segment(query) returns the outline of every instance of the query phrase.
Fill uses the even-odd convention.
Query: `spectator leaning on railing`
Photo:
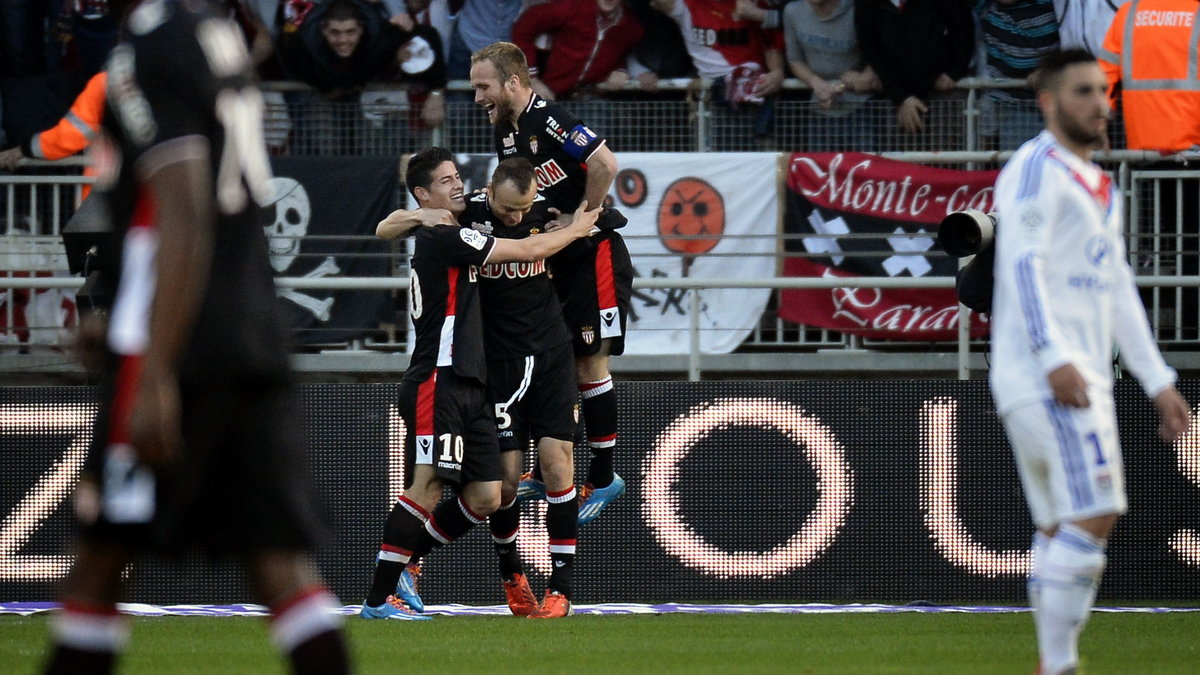
[[[299,152],[313,151],[324,154],[356,154],[360,152],[394,152],[399,145],[410,143],[414,127],[439,125],[445,117],[441,91],[445,84],[445,67],[441,52],[441,41],[435,29],[412,20],[411,15],[398,15],[389,20],[384,6],[364,0],[335,0],[293,13],[295,18],[285,26],[280,39],[281,56],[290,75],[318,89],[326,99],[340,103],[330,109],[321,99],[305,93],[290,94],[297,128],[293,138]],[[392,94],[361,91],[368,83],[395,82],[406,90]],[[420,120],[409,120],[405,110],[421,110]],[[321,131],[331,126],[341,132],[332,137]],[[360,95],[367,108],[360,107]]]
[[[930,99],[956,96],[955,81],[967,75],[975,47],[975,28],[969,2],[961,0],[856,0],[855,20],[860,50],[881,80],[884,94],[896,105],[896,123],[905,134],[916,134],[925,131],[934,112],[930,112]],[[939,130],[938,144],[945,148],[957,139],[946,136],[945,130]],[[956,111],[956,122],[962,115]]]
[[[360,0],[335,0],[331,2],[318,4],[303,18],[298,27],[286,26],[280,38],[281,57],[292,76],[335,98],[360,88],[368,82],[384,79],[394,74],[396,67],[396,54],[401,45],[402,33],[382,15],[380,6]]]
[[[981,39],[984,52],[982,74],[988,78],[1025,79],[1032,73],[1041,57],[1059,50],[1059,33],[1052,0],[985,0],[980,15]],[[1034,93],[1029,89],[991,89],[986,94],[984,110],[995,130],[1000,150],[1013,150],[1041,131],[1042,117],[1036,105]]]
[[[876,131],[873,122],[862,105],[881,85],[872,68],[864,60],[858,45],[854,21],[854,0],[805,0],[788,4],[783,11],[783,25],[788,65],[794,75],[812,88],[813,114],[807,120],[804,150],[810,152],[824,152],[849,150],[868,152],[876,150]]]
[[[775,99],[785,76],[782,36],[778,30],[767,30],[758,22],[735,13],[735,4],[718,0],[651,0],[651,6],[667,15],[679,25],[688,51],[700,76],[714,81],[713,96],[721,104],[713,107],[713,150],[750,150],[769,143],[773,129]]]
[[[537,64],[536,37],[545,34],[550,36],[550,48],[544,71],[540,72],[536,66],[530,66],[531,84],[534,91],[550,100],[570,98],[574,95],[587,95],[597,90],[620,90],[630,78],[626,66],[628,57],[643,35],[642,27],[621,0],[555,0],[531,7],[520,15],[512,28],[512,41],[520,47],[530,64]],[[648,88],[655,89],[657,82],[653,73],[645,72],[643,83]]]
[[[67,114],[52,128],[34,134],[19,145],[0,152],[0,169],[14,171],[21,160],[27,158],[58,160],[74,155],[86,149],[95,135],[99,130],[104,109],[107,74],[102,70],[91,78],[83,91],[75,100]],[[81,197],[86,198],[90,190],[90,185],[83,185]],[[90,167],[85,169],[85,175],[90,173]]]

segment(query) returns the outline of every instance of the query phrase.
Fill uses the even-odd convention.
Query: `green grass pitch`
[[[557,621],[532,621],[507,617],[438,617],[429,622],[346,621],[356,669],[362,673],[737,673],[1032,673],[1036,663],[1032,622],[1029,614],[898,614],[740,615],[663,615],[579,616]],[[120,673],[286,673],[286,663],[269,647],[265,621],[253,618],[156,617],[134,619],[133,641],[120,666]],[[1086,675],[1200,673],[1200,612],[1162,614],[1096,613],[1081,640],[1082,672]],[[39,669],[47,642],[46,617],[0,616],[0,672],[33,673]]]

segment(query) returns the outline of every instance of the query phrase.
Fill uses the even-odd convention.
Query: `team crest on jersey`
[[[570,134],[571,141],[576,145],[580,147],[585,147],[595,138],[595,134],[588,128],[581,125],[571,131]]]
[[[531,136],[529,139],[529,147],[532,154],[536,155],[538,152],[538,143],[537,136]]]
[[[595,331],[593,326],[581,326],[580,333],[581,337],[585,344],[592,345],[595,340]]]
[[[1028,232],[1033,232],[1039,229],[1042,224],[1042,216],[1040,212],[1032,208],[1024,211],[1020,217],[1020,223]]]
[[[1109,243],[1106,237],[1102,236],[1093,236],[1085,245],[1085,251],[1088,259],[1093,265],[1098,267],[1102,265],[1109,252]]]
[[[460,231],[460,237],[464,243],[478,250],[482,250],[486,244],[487,238],[486,236],[472,229],[462,228]]]

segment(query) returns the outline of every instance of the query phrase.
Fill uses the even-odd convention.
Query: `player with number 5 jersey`
[[[608,229],[601,234],[571,246],[548,261],[567,326],[573,340],[577,386],[581,396],[588,441],[593,457],[580,495],[579,524],[587,524],[626,489],[624,480],[613,471],[613,454],[617,442],[618,406],[609,367],[610,356],[622,355],[632,293],[633,266],[623,239],[617,232]],[[495,149],[500,160],[522,156],[534,165],[539,189],[551,206],[565,212],[573,210],[585,199],[594,209],[602,206],[617,172],[617,161],[605,140],[565,108],[532,92],[528,65],[521,49],[509,42],[496,42],[472,55],[471,79],[476,103],[483,107],[494,127]],[[545,496],[545,486],[536,467],[533,475],[522,480],[520,497]]]
[[[578,211],[570,227],[520,240],[501,240],[458,225],[456,219],[465,209],[462,180],[452,154],[443,148],[430,148],[414,154],[409,163],[405,181],[422,211],[434,213],[443,225],[418,228],[414,237],[410,284],[410,311],[416,333],[415,346],[399,392],[399,409],[407,427],[406,464],[409,468],[404,495],[399,496],[386,522],[373,581],[360,615],[369,618],[408,620],[425,617],[413,613],[397,596],[406,594],[397,588],[407,563],[455,540],[496,511],[500,504],[501,467],[493,411],[486,386],[487,375],[478,284],[481,265],[537,261],[590,234],[598,213]],[[459,485],[458,496],[441,500],[445,482]]]

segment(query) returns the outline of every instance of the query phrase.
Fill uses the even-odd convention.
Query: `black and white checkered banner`
[[[959,171],[901,162],[855,153],[793,154],[788,169],[784,227],[788,237],[784,270],[787,277],[846,277],[845,288],[784,291],[781,298],[779,316],[794,322],[866,336],[893,339],[956,339],[959,303],[952,289],[866,289],[853,287],[853,277],[894,277],[955,276],[957,259],[941,253],[936,243],[937,226],[948,213],[968,208],[991,212],[996,171]],[[972,335],[986,335],[986,323],[973,316]]]

